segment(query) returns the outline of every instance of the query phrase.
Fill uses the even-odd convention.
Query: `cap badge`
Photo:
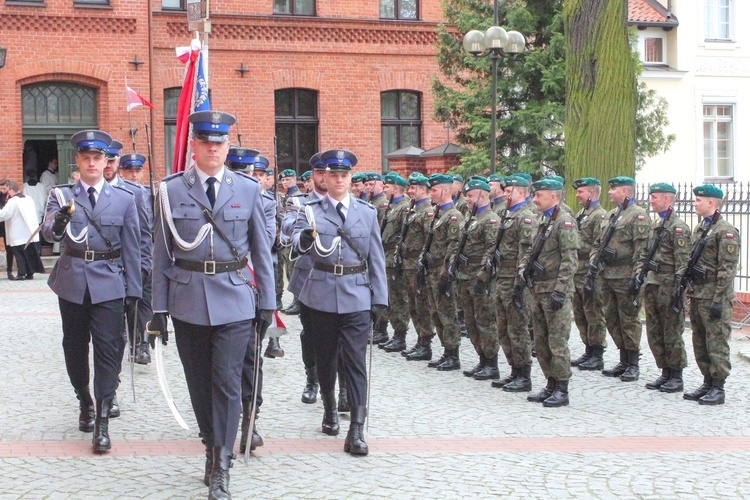
[[[221,117],[221,112],[220,112],[214,111],[216,112],[212,112],[211,117],[211,121],[213,124],[217,124],[220,123]]]
[[[87,131],[86,138],[89,140],[94,140],[96,136],[95,133],[96,132],[90,131],[88,133]]]

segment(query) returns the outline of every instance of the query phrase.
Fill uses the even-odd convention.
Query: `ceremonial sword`
[[[155,336],[154,347],[154,359],[156,367],[158,381],[168,406],[178,424],[185,430],[189,430],[189,427],[179,412],[175,404],[167,383],[163,364],[162,353],[161,332],[158,330],[154,331],[150,329],[151,321],[146,324],[146,333],[150,336]]]

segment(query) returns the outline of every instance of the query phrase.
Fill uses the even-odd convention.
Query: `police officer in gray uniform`
[[[216,111],[201,111],[190,114],[194,137],[189,143],[196,159],[196,168],[170,176],[161,182],[155,222],[155,243],[153,259],[153,317],[150,330],[158,330],[165,344],[167,339],[167,316],[172,315],[178,351],[182,362],[195,415],[206,449],[210,498],[229,498],[229,468],[241,413],[242,369],[245,352],[254,346],[254,328],[261,339],[270,324],[275,306],[273,269],[261,191],[257,181],[245,175],[229,171],[224,166],[229,147],[228,138],[229,128],[236,120],[231,114]],[[254,271],[255,287],[247,265],[249,254]]]
[[[117,386],[125,344],[122,333],[124,306],[132,307],[141,296],[139,233],[138,216],[133,194],[111,186],[102,177],[107,160],[104,153],[112,141],[110,135],[98,130],[84,130],[72,136],[70,142],[77,151],[75,161],[81,173],[80,181],[73,185],[58,186],[52,189],[47,204],[45,221],[40,232],[47,241],[64,242],[65,248],[48,279],[49,286],[58,295],[63,329],[63,347],[68,376],[80,402],[79,430],[94,433],[92,442],[95,453],[111,449],[108,427],[111,405]],[[94,379],[94,395],[96,399],[96,415],[94,419],[94,404],[89,391],[89,340],[93,343]]]
[[[330,435],[338,435],[339,428],[335,405],[334,386],[336,374],[337,357],[347,381],[348,398],[351,405],[351,422],[344,446],[344,451],[356,455],[367,455],[368,447],[364,440],[363,425],[366,417],[367,379],[365,358],[373,320],[379,319],[388,303],[384,253],[375,208],[350,195],[351,169],[358,162],[355,154],[344,150],[331,150],[321,153],[321,159],[326,166],[325,179],[328,193],[322,200],[309,202],[298,218],[292,235],[292,246],[299,254],[309,253],[313,262],[313,267],[300,293],[303,326],[312,339],[315,348],[316,364],[324,407],[323,432]]]

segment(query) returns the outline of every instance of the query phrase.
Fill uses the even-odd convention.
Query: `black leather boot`
[[[143,365],[148,365],[151,361],[149,346],[148,342],[141,341],[136,347],[135,363]]]
[[[350,405],[348,399],[347,387],[347,383],[344,375],[339,368],[338,379],[339,390],[338,399],[338,403],[337,408],[338,412],[345,413],[350,411]]]
[[[116,394],[115,394],[112,399],[109,411],[109,417],[112,418],[116,418],[120,416],[121,412],[119,404],[117,400]]]
[[[714,379],[710,390],[703,396],[697,401],[701,405],[721,405],[725,403],[724,380],[719,381]]]
[[[317,400],[317,394],[319,390],[319,386],[316,367],[312,366],[313,367],[306,367],[305,370],[307,379],[305,387],[302,394],[301,401],[306,404],[314,404]]]
[[[229,469],[231,468],[232,450],[220,446],[213,446],[213,463],[209,481],[209,500],[222,500],[231,499],[231,494],[229,490],[229,484],[230,480]]]
[[[338,415],[336,409],[336,400],[334,392],[332,391],[327,393],[321,393],[321,398],[324,408],[324,415],[322,423],[322,432],[328,435],[335,436],[339,434],[339,426]]]
[[[280,346],[279,337],[273,337],[268,339],[268,344],[266,349],[264,353],[264,357],[271,358],[279,358],[284,357],[285,353],[283,349]]]
[[[572,367],[576,367],[590,358],[592,353],[592,347],[586,344],[584,353],[578,358],[574,360],[571,360],[571,363],[570,363]]]
[[[282,311],[284,314],[291,315],[299,315],[300,313],[300,303],[297,296],[295,294],[293,302],[287,308]]]
[[[536,394],[530,395],[527,397],[527,401],[531,402],[542,403],[548,398],[552,395],[556,387],[556,380],[551,377],[547,379],[547,383],[546,387]]]
[[[459,370],[461,366],[459,358],[459,348],[457,347],[446,351],[446,357],[445,361],[436,367],[438,371],[450,371]]]
[[[698,401],[702,397],[706,395],[711,389],[713,385],[713,381],[711,375],[707,376],[704,376],[704,380],[702,385],[698,388],[691,392],[687,392],[683,394],[683,398],[687,400]]]
[[[205,453],[204,482],[205,486],[209,486],[210,482],[210,477],[213,466],[213,440],[211,436],[207,437],[203,436],[201,441],[204,446]]]
[[[566,406],[569,404],[568,389],[568,385],[569,381],[564,381],[556,380],[555,388],[550,396],[542,402],[544,407],[557,407]]]
[[[516,378],[502,387],[503,391],[510,392],[528,392],[532,390],[532,383],[530,377],[531,367],[530,363],[520,368]]]
[[[473,377],[475,373],[479,372],[484,366],[487,360],[483,353],[479,353],[479,362],[471,368],[463,371],[463,375],[467,377]]]
[[[660,387],[659,386],[659,391],[667,393],[671,393],[682,392],[684,388],[682,376],[682,370],[680,369],[678,370],[670,370],[670,376],[669,380]]]
[[[632,382],[638,380],[640,372],[639,369],[639,364],[640,352],[636,350],[637,351],[627,351],[628,357],[628,365],[626,369],[620,377],[620,380],[624,382]]]
[[[592,346],[590,355],[588,359],[578,365],[578,370],[591,371],[600,371],[604,368],[604,364],[603,357],[604,347],[600,346]]]
[[[76,394],[79,401],[79,430],[83,432],[93,432],[95,423],[95,406],[88,387],[84,388],[86,389],[78,390],[77,389]]]
[[[603,375],[610,377],[618,377],[622,375],[626,370],[628,365],[627,360],[627,351],[623,348],[619,349],[620,357],[620,361],[616,365],[609,369],[604,369],[602,372]]]
[[[383,327],[382,325],[375,325],[374,329],[372,334],[373,336],[372,340],[373,344],[377,344],[386,343],[389,339],[387,331],[387,327]]]
[[[344,447],[344,451],[353,455],[366,456],[369,452],[368,447],[364,439],[364,424],[367,411],[366,407],[362,406],[356,406],[352,408],[350,427],[345,440]]]
[[[419,338],[417,341],[410,349],[401,351],[401,356],[406,357],[414,353],[420,345],[419,340]]]
[[[92,441],[94,452],[101,453],[111,449],[111,442],[108,433],[108,423],[110,416],[110,407],[113,400],[97,400],[96,405],[96,414],[94,430]]]
[[[661,388],[670,378],[671,373],[669,368],[663,368],[660,376],[652,382],[646,383],[645,388],[652,390],[657,390]]]
[[[496,355],[491,358],[485,358],[486,360],[484,367],[473,375],[473,378],[477,380],[492,380],[499,379],[498,359]]]
[[[417,344],[416,348],[414,352],[406,356],[406,359],[409,361],[428,360],[427,361],[431,360],[432,356],[431,341],[433,340],[429,337],[420,337]]]
[[[511,366],[511,370],[510,374],[503,378],[492,382],[491,386],[495,388],[501,388],[515,379],[518,375],[520,369]]]
[[[250,419],[249,411],[250,403],[249,399],[242,398],[242,409],[241,432],[241,436],[239,448],[240,453],[245,453],[248,436],[249,433]]]
[[[406,349],[406,332],[400,332],[395,334],[389,343],[382,347],[385,352],[398,352],[402,351]]]

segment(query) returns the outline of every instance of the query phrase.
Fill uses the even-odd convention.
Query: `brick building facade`
[[[271,158],[274,134],[278,136],[280,166],[294,166],[302,171],[309,152],[334,147],[348,148],[360,156],[359,170],[379,170],[384,164],[384,153],[412,145],[428,150],[446,142],[446,129],[432,119],[431,79],[437,72],[435,57],[436,26],[443,17],[437,0],[215,0],[210,4],[209,75],[212,108],[229,111],[239,118],[233,133],[241,132],[243,145],[256,148]],[[0,7],[0,47],[8,48],[6,64],[0,71],[0,92],[6,126],[0,129],[0,176],[21,179],[23,166],[42,171],[51,157],[59,156],[61,182],[65,180],[73,156],[66,139],[80,128],[99,127],[131,148],[124,90],[126,82],[156,105],[149,115],[156,178],[170,170],[171,121],[185,69],[175,56],[175,47],[188,45],[193,34],[189,32],[184,0],[5,0]],[[138,152],[146,152],[145,106],[131,111]]]

